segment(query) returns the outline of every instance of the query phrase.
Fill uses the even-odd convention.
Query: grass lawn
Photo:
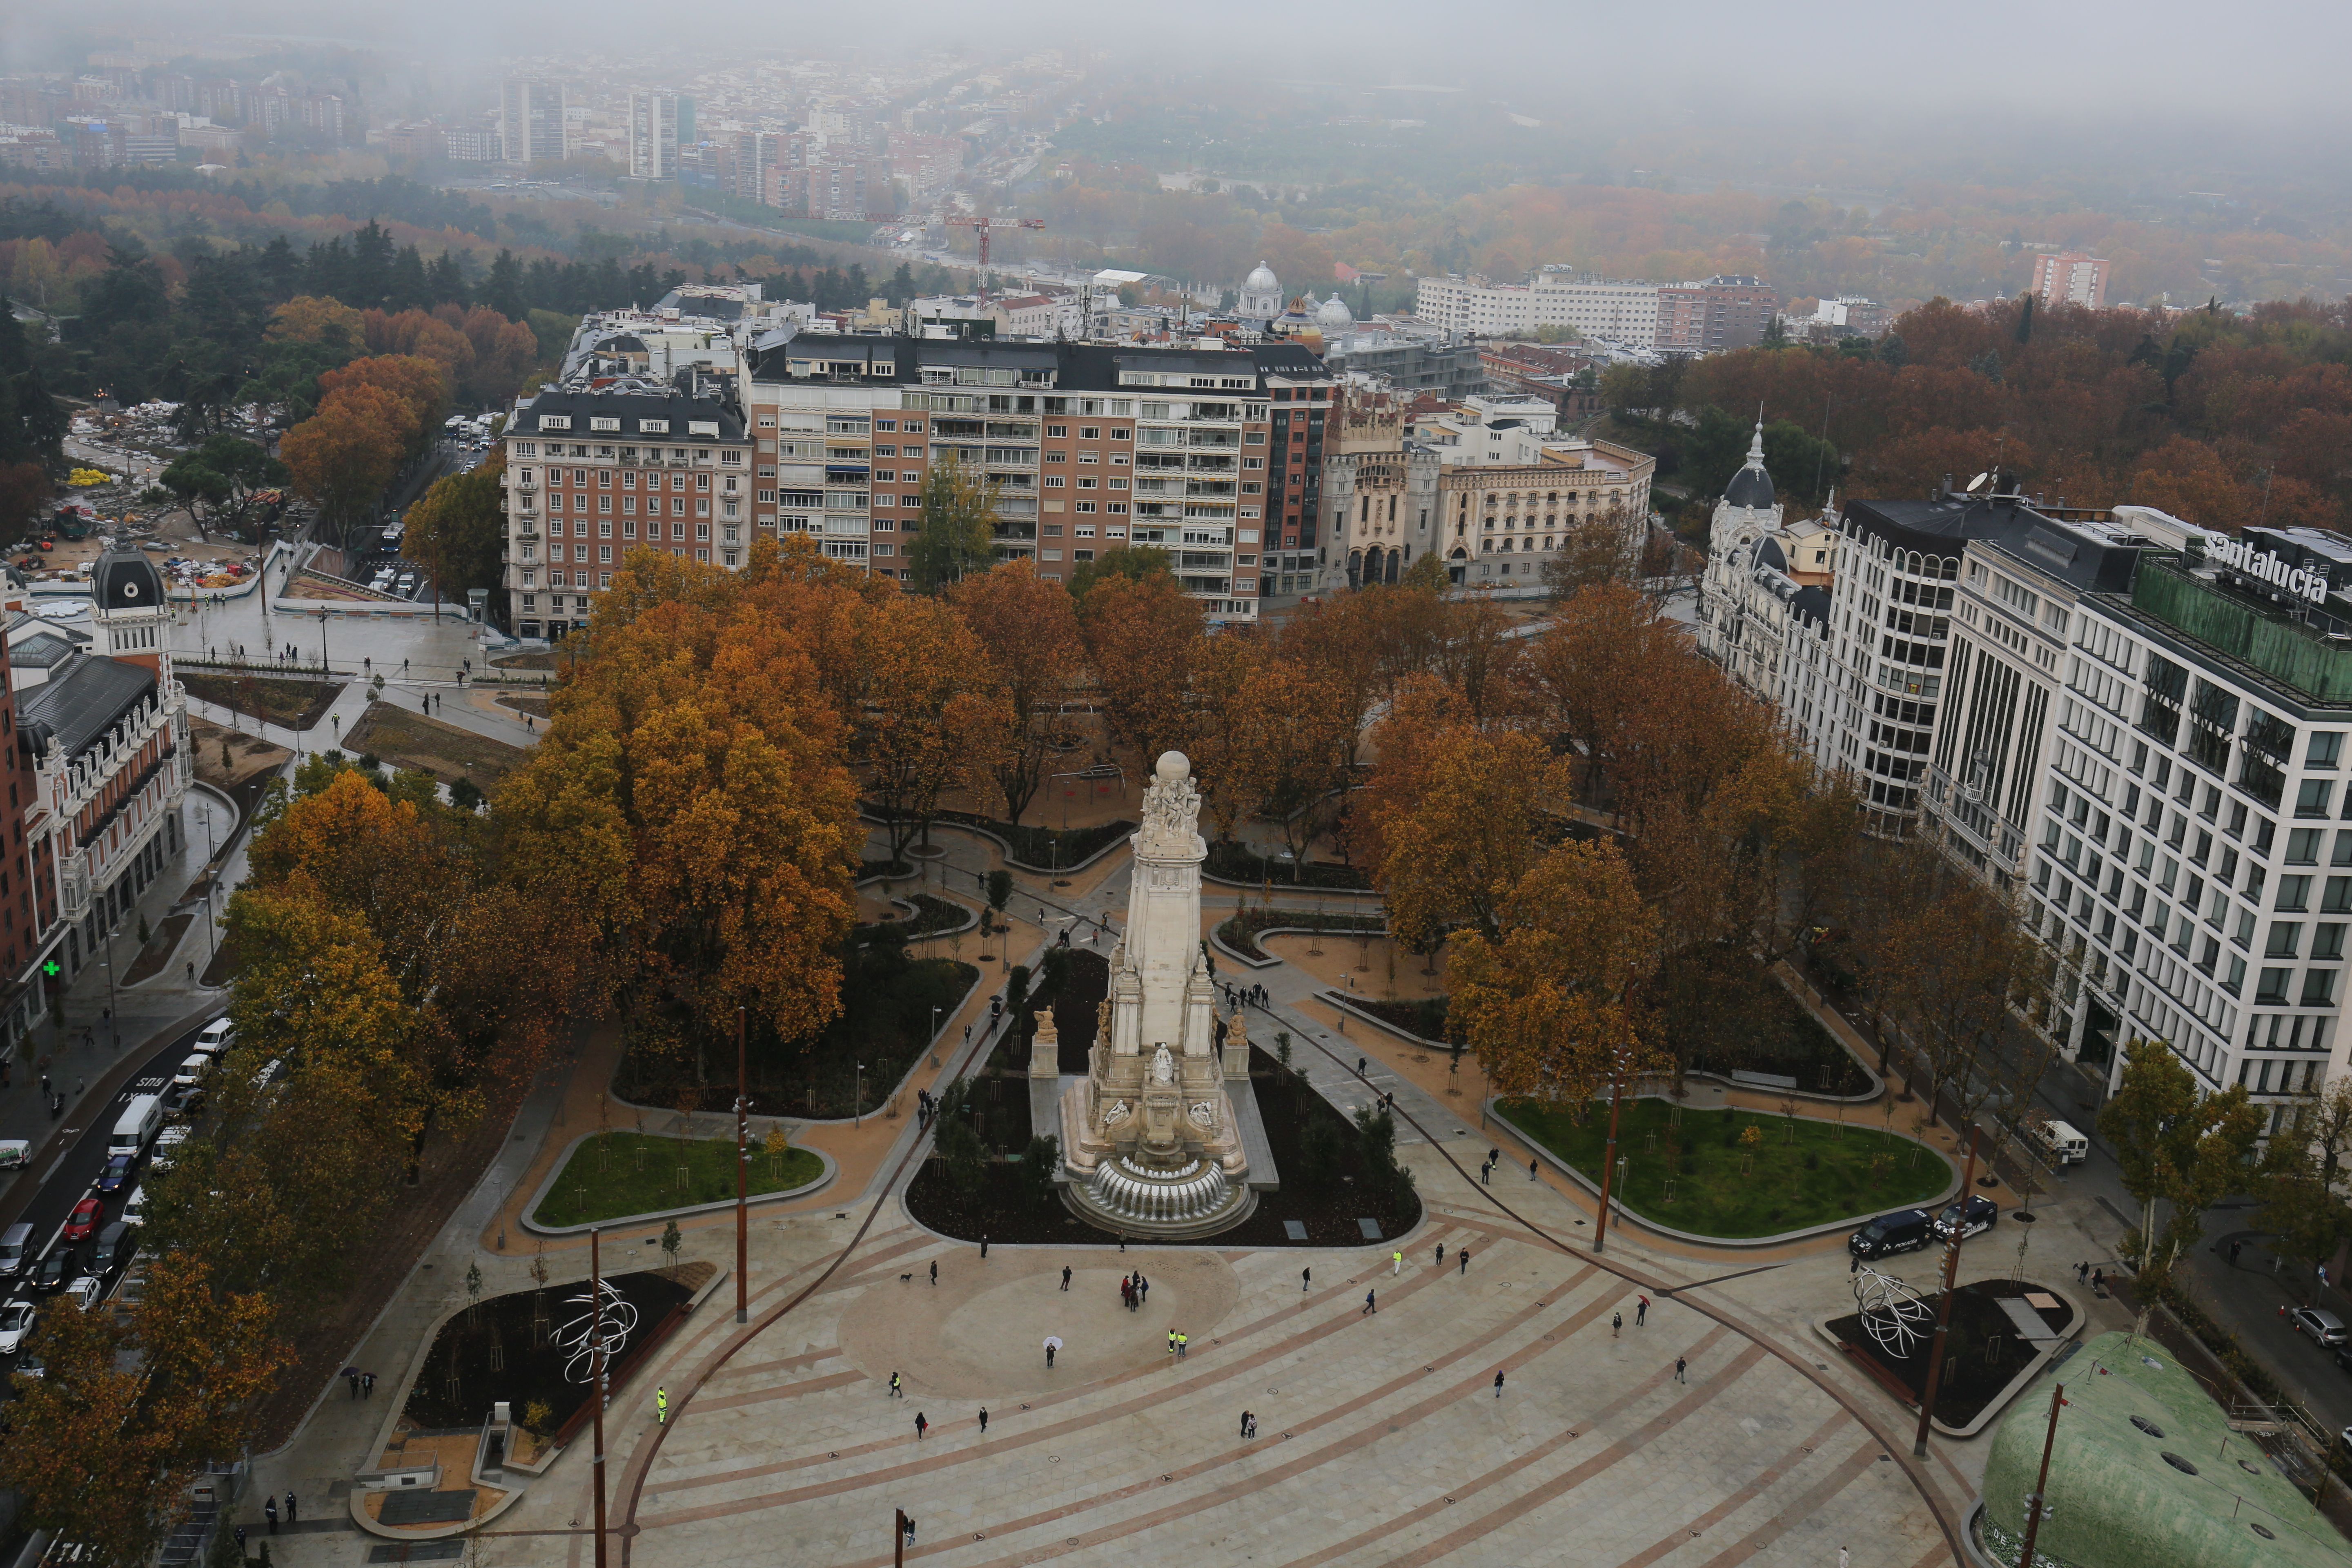
[[[1669,1123],[1675,1109],[1665,1100],[1629,1100],[1621,1121],[1618,1153],[1626,1163],[1624,1180],[1613,1194],[1638,1215],[1680,1231],[1734,1239],[1767,1236],[1924,1204],[1940,1195],[1956,1178],[1949,1162],[1932,1149],[1850,1120],[1842,1129],[1831,1122],[1744,1110],[1679,1110],[1679,1127]],[[1581,1127],[1564,1110],[1549,1110],[1525,1100],[1505,1100],[1498,1108],[1507,1120],[1597,1183],[1609,1130],[1606,1105],[1597,1102]],[[1750,1127],[1760,1129],[1763,1142],[1753,1147],[1737,1141]]]
[[[341,738],[341,748],[346,753],[373,756],[394,766],[428,773],[446,784],[467,777],[487,795],[528,755],[526,750],[475,734],[470,731],[376,700]]]
[[[735,1195],[735,1144],[732,1137],[698,1141],[614,1130],[584,1140],[572,1152],[531,1217],[544,1226],[570,1226],[732,1199]],[[823,1171],[822,1160],[811,1151],[788,1149],[778,1167],[753,1139],[749,1189],[753,1195],[792,1189],[815,1180]],[[688,1172],[682,1187],[677,1174],[681,1164]]]
[[[188,670],[178,675],[188,694],[276,726],[306,729],[314,725],[343,691],[346,683],[242,673]]]

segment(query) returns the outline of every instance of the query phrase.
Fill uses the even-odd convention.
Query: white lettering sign
[[[2273,552],[2256,552],[2249,542],[2241,539],[2222,538],[2209,544],[2209,556],[2218,563],[2317,603],[2325,603],[2330,587],[2326,573],[2294,567]]]

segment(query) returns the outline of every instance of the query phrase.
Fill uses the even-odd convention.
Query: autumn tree
[[[1450,970],[1449,1029],[1458,1028],[1498,1093],[1530,1098],[1549,1107],[1581,1107],[1594,1097],[1621,1067],[1634,1076],[1666,1064],[1645,990],[1659,967],[1658,926],[1622,853],[1612,843],[1564,843],[1528,868],[1500,901],[1492,935],[1476,931],[1461,939]]]
[[[396,472],[414,415],[395,394],[374,386],[352,386],[326,398],[317,413],[290,430],[279,440],[279,455],[298,492],[317,504],[331,525],[346,529],[361,520]]]
[[[1094,560],[1077,563],[1067,580],[1070,597],[1082,602],[1097,584],[1114,578],[1139,580],[1155,577],[1173,577],[1168,552],[1148,545],[1115,544],[1097,552]]]
[[[1310,847],[1330,819],[1333,795],[1342,786],[1357,726],[1343,678],[1329,668],[1288,657],[1269,659],[1261,667],[1234,715],[1227,766],[1229,784],[1248,811],[1278,826],[1296,869],[1304,867]]]
[[[885,820],[891,859],[898,859],[918,837],[925,840],[945,791],[992,779],[1017,747],[1014,715],[979,639],[957,612],[941,600],[907,595],[866,609],[856,663],[864,680],[850,710],[850,752]]]
[[[187,509],[201,535],[205,533],[205,507],[212,508],[215,521],[225,514],[232,523],[240,521],[257,489],[284,482],[287,469],[259,445],[236,436],[220,435],[206,439],[201,447],[180,455],[159,476],[161,485]]]
[[[1041,787],[1049,761],[1072,740],[1061,706],[1082,668],[1084,644],[1071,596],[1058,584],[1040,577],[1033,563],[1023,560],[965,578],[951,590],[951,603],[981,646],[1010,713],[1008,742],[992,777],[1008,819],[1016,826]]]
[[[406,512],[404,547],[412,557],[426,563],[437,592],[461,603],[468,588],[495,588],[499,581],[504,546],[504,447],[501,443],[483,463],[469,470],[441,476]]]
[[[2338,1187],[2352,1162],[2352,1081],[2338,1079],[2315,1098],[2295,1107],[2277,1131],[2272,1133],[2257,1170],[2253,1188],[2262,1204],[2253,1224],[2273,1235],[2276,1250],[2309,1270],[2331,1258],[2352,1235],[2352,1213]]]
[[[139,1568],[152,1561],[156,1545],[190,1510],[186,1489],[201,1466],[237,1458],[253,1436],[252,1421],[287,1357],[266,1299],[221,1291],[205,1258],[179,1250],[159,1253],[149,1267],[146,1289],[125,1328],[107,1310],[53,1310],[41,1315],[25,1350],[42,1365],[42,1376],[19,1379],[9,1425],[0,1431],[0,1483],[20,1496],[22,1523],[74,1542],[83,1562],[107,1568]]]
[[[845,752],[845,722],[795,626],[829,622],[891,584],[850,584],[800,540],[788,551],[761,539],[740,574],[642,550],[629,557],[589,629],[590,655],[556,695],[542,741],[493,797],[508,864],[521,897],[566,910],[600,953],[599,988],[630,1015],[634,1043],[653,1053],[686,1056],[707,1080],[709,1043],[730,1033],[738,1005],[784,1039],[810,1036],[837,1011],[840,966],[835,949],[855,913],[850,878],[866,842]]]
[[[1376,872],[1397,936],[1415,944],[1434,945],[1457,927],[1468,928],[1492,945],[1503,939],[1505,907],[1538,856],[1534,836],[1544,798],[1557,780],[1552,759],[1534,738],[1517,731],[1483,731],[1463,723],[1427,737],[1418,746],[1411,794],[1375,803],[1383,853]]]
[[[317,343],[355,353],[366,344],[365,318],[362,311],[331,299],[302,294],[277,306],[265,336],[270,341]]]
[[[1544,563],[1542,576],[1546,587],[1558,597],[1570,598],[1588,588],[1608,584],[1640,584],[1647,525],[1645,520],[1635,519],[1620,507],[1607,512],[1570,521],[1557,554]]]
[[[2205,1094],[2193,1074],[2164,1041],[2138,1038],[2128,1043],[2116,1090],[2099,1112],[2099,1128],[2115,1146],[2125,1187],[2143,1206],[2137,1254],[2148,1270],[2162,1270],[2201,1237],[2205,1210],[2244,1185],[2263,1118],[2242,1084]],[[2156,1205],[2160,1199],[2171,1206],[2171,1216],[2160,1237],[2156,1229]]]
[[[1886,934],[1879,961],[1891,981],[1895,1018],[1925,1058],[1928,1071],[1927,1102],[1936,1108],[1948,1094],[1955,1105],[1957,1127],[1972,1129],[1988,1100],[2001,1087],[2004,1038],[2016,1028],[2011,1011],[2038,1012],[2047,994],[2049,956],[2009,898],[1970,879],[1955,876],[1947,879],[1940,894]]]
[[[383,354],[357,359],[319,376],[322,412],[333,404],[338,395],[362,387],[378,388],[394,395],[406,413],[401,424],[403,444],[410,456],[422,451],[440,427],[447,409],[452,382],[445,368],[432,359],[404,354]]]
[[[1204,634],[1202,609],[1169,576],[1156,575],[1141,579],[1120,578],[1097,582],[1079,605],[1080,625],[1107,717],[1115,734],[1138,751],[1147,769],[1163,751],[1185,749],[1192,731],[1191,688]]]
[[[987,570],[994,556],[998,491],[993,484],[950,455],[932,463],[924,475],[919,501],[921,514],[919,535],[905,546],[918,588],[929,594]]]

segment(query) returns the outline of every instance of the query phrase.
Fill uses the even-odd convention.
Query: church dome
[[[91,581],[95,605],[101,611],[160,609],[166,605],[164,584],[157,568],[146,554],[135,552],[109,550],[94,563]]]
[[[1352,312],[1336,290],[1329,298],[1323,301],[1316,313],[1316,320],[1318,325],[1328,327],[1346,327],[1353,324]]]
[[[1244,287],[1255,291],[1279,291],[1279,284],[1277,279],[1265,261],[1261,261],[1244,280]]]
[[[1743,468],[1733,477],[1726,489],[1724,500],[1727,505],[1753,509],[1766,509],[1773,505],[1776,497],[1769,473],[1759,465]]]

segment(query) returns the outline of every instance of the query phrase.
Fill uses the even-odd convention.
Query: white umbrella
[[[1044,1342],[1045,1348],[1057,1352],[1063,1345],[1063,1342],[1059,1336],[1048,1336]]]

